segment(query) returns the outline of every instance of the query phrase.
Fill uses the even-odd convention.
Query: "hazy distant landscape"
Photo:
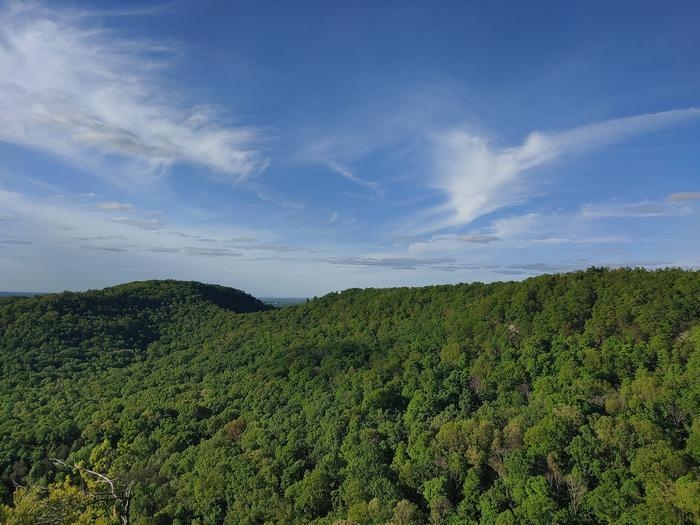
[[[282,297],[261,297],[259,298],[262,302],[276,307],[280,307],[294,305],[304,303],[308,298]]]

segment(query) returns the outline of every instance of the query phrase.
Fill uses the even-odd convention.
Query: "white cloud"
[[[205,166],[220,176],[237,182],[264,168],[267,163],[256,148],[260,138],[256,129],[220,125],[221,116],[207,107],[193,108],[182,100],[180,94],[167,87],[163,69],[167,65],[162,46],[137,40],[126,40],[96,25],[96,19],[85,12],[69,10],[51,10],[34,3],[9,2],[0,15],[0,140],[52,153],[96,170],[95,156],[136,163],[140,170],[122,170],[122,177],[132,177],[129,183],[137,182],[146,175],[153,177],[175,163],[184,162]]]
[[[495,235],[474,233],[470,234],[457,236],[458,240],[463,242],[477,244],[488,244],[493,242],[497,242],[501,240],[501,238]]]
[[[520,146],[498,150],[494,148],[483,138],[458,131],[444,134],[437,138],[437,159],[438,179],[434,184],[447,195],[447,201],[441,206],[433,210],[431,214],[441,216],[438,220],[422,228],[424,232],[466,225],[479,217],[504,207],[524,201],[532,192],[533,181],[526,176],[528,171],[567,156],[581,153],[621,141],[634,135],[694,118],[700,118],[700,108],[688,108],[611,120],[555,133],[532,132]]]
[[[283,208],[300,209],[304,209],[304,204],[297,202],[288,200],[283,197],[278,196],[269,194],[261,190],[257,190],[255,193],[256,197],[263,201],[272,203]]]
[[[361,228],[365,224],[360,222],[358,218],[353,216],[345,216],[340,214],[336,212],[332,212],[329,218],[329,224],[333,224],[340,225],[346,227],[351,227],[354,229]]]
[[[114,216],[116,217],[111,217],[111,221],[129,225],[137,227],[141,229],[148,230],[157,230],[161,228],[161,222],[155,219],[145,220],[136,219],[128,217],[122,216]]]
[[[22,227],[22,235],[33,240],[38,247],[49,247],[54,251],[61,247],[69,247],[70,257],[74,259],[81,248],[114,252],[129,252],[130,256],[140,253],[154,252],[153,246],[163,253],[212,256],[219,255],[238,256],[237,252],[222,246],[231,240],[231,227],[213,227],[203,230],[198,228],[174,229],[156,219],[122,216],[106,216],[89,205],[82,206],[71,203],[29,197],[20,193],[6,190],[0,187],[0,209],[7,210],[8,214],[0,215],[0,221],[4,217]],[[261,238],[242,231],[235,239],[252,241]],[[191,240],[201,242],[201,246],[192,247]]]
[[[170,223],[167,216],[161,223],[153,222],[142,212],[133,211],[133,217],[121,216],[111,217],[95,207],[93,202],[55,201],[8,190],[0,186],[0,221],[0,230],[4,230],[0,240],[21,240],[32,244],[3,243],[0,252],[0,289],[22,289],[32,291],[96,288],[115,284],[126,278],[115,274],[114,269],[127,268],[131,271],[129,279],[165,279],[204,280],[233,286],[261,296],[290,295],[321,294],[333,289],[380,283],[380,277],[362,272],[351,276],[346,268],[314,260],[323,253],[329,256],[337,253],[335,249],[323,250],[288,243],[295,240],[268,230],[204,221]],[[180,213],[173,221],[184,219]],[[39,263],[50,260],[50,265]]]
[[[545,225],[547,226],[552,222],[546,217],[537,213],[528,213],[523,215],[502,218],[493,221],[489,228],[492,233],[502,239],[509,239],[518,238],[536,231],[540,231]]]
[[[356,184],[366,187],[376,193],[380,193],[380,184],[366,180],[358,176],[352,171],[346,167],[332,160],[327,162],[326,161],[327,166],[336,173]]]
[[[667,196],[666,200],[670,202],[696,201],[700,200],[700,192],[681,192],[677,193],[674,193]]]
[[[581,215],[590,218],[598,218],[653,217],[677,215],[686,215],[692,213],[692,210],[688,207],[648,201],[644,201],[636,203],[622,203],[616,202],[600,204],[587,203],[581,209]]]
[[[594,220],[599,217],[589,213],[595,208],[599,210],[609,210],[609,205],[594,205],[590,204],[572,213],[561,212],[548,214],[538,213],[530,213],[496,219],[483,227],[464,234],[439,234],[423,240],[412,240],[408,245],[408,252],[414,254],[436,253],[453,255],[457,253],[484,253],[488,250],[494,253],[503,253],[503,249],[523,248],[546,245],[591,245],[629,243],[631,239],[623,235],[601,232],[599,223]],[[618,205],[622,209],[626,207],[634,209],[636,205]],[[614,215],[622,217],[627,215]]]
[[[296,133],[297,141],[292,147],[290,158],[297,162],[325,165],[339,175],[371,190],[375,196],[382,196],[393,189],[387,182],[387,172],[373,174],[374,180],[370,180],[351,167],[355,164],[380,151],[390,152],[389,157],[395,160],[409,156],[422,158],[425,145],[425,131],[445,126],[445,122],[455,122],[455,117],[465,114],[454,109],[468,107],[463,86],[444,76],[432,77],[428,75],[409,83],[390,86],[388,90],[380,87],[372,93],[362,93],[360,97],[352,100],[337,114],[314,114],[301,124]],[[405,170],[391,175],[392,182],[416,179]]]
[[[97,207],[104,210],[116,211],[125,210],[130,210],[134,208],[133,204],[129,203],[122,203],[114,201],[104,202],[98,204]]]
[[[337,257],[318,259],[318,262],[322,262],[334,265],[353,267],[353,266],[368,267],[381,267],[395,269],[413,270],[417,268],[444,265],[454,263],[454,260],[449,258],[438,258],[422,259],[409,257],[361,256],[344,256],[342,257]]]

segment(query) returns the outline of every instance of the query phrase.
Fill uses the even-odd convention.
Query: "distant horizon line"
[[[0,297],[28,297],[52,294],[58,294],[66,292],[73,293],[84,293],[89,291],[100,290],[131,283],[150,281],[166,281],[197,282],[204,285],[221,286],[239,290],[262,301],[269,300],[302,301],[322,297],[326,295],[353,289],[415,288],[420,288],[434,286],[468,284],[481,283],[486,284],[502,282],[519,282],[546,275],[561,275],[588,271],[592,269],[600,269],[609,271],[624,270],[642,270],[650,272],[669,270],[680,270],[688,272],[700,272],[700,265],[683,266],[679,265],[647,266],[626,266],[592,265],[584,268],[538,273],[522,274],[521,278],[501,279],[492,281],[468,280],[450,283],[433,283],[418,285],[372,286],[357,287],[353,286],[347,288],[329,290],[322,293],[307,295],[257,295],[244,289],[229,285],[184,279],[165,278],[159,279],[137,279],[95,288],[87,288],[79,290],[71,290],[67,289],[55,291],[22,291],[0,290]]]
[[[84,293],[90,290],[88,289],[77,291],[69,290],[65,290],[54,292],[48,292],[44,291],[40,292],[20,291],[0,290],[0,297],[27,296],[33,296],[55,294],[66,292],[77,293]],[[292,300],[296,301],[298,300],[303,301],[311,298],[311,296],[285,296],[281,295],[277,296],[253,296],[260,300],[283,300],[288,301]]]

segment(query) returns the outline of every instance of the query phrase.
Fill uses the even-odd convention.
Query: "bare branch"
[[[132,480],[128,483],[123,482],[116,478],[112,479],[103,474],[79,465],[69,464],[62,460],[54,458],[49,458],[53,463],[76,471],[82,475],[88,474],[96,478],[96,483],[103,483],[109,485],[109,492],[103,492],[95,493],[94,496],[101,497],[107,496],[108,499],[97,499],[91,502],[87,506],[101,503],[113,503],[123,525],[129,525],[130,521],[130,508],[133,497],[133,488],[136,480]],[[124,488],[120,489],[121,484]]]
[[[16,490],[20,488],[24,488],[26,487],[22,485],[17,482],[11,477],[10,478],[10,482],[11,480],[14,489]]]

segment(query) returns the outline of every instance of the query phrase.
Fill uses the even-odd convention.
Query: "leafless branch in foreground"
[[[135,480],[128,481],[128,483],[117,478],[110,478],[103,474],[79,465],[73,464],[69,464],[59,459],[54,458],[50,458],[51,462],[58,466],[62,466],[80,473],[84,478],[86,474],[95,478],[98,483],[104,483],[109,487],[109,491],[93,494],[97,497],[107,496],[107,499],[97,499],[91,504],[101,503],[106,501],[113,502],[123,525],[130,525],[130,509],[133,498],[133,492]]]

